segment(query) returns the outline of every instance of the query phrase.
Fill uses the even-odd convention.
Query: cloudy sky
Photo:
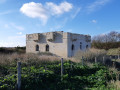
[[[100,34],[107,33],[111,31],[116,31],[120,32],[120,0],[0,0],[0,47],[8,47],[21,46],[25,46],[25,35],[27,34],[34,33],[38,33],[54,31],[62,31],[76,33],[84,34],[88,34],[92,36]]]

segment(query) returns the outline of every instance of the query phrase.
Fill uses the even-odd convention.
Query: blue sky
[[[120,0],[0,0],[0,47],[8,47],[21,46],[25,46],[25,39],[26,34],[34,33],[38,33],[54,31],[62,31],[75,33],[84,34],[88,34],[92,36],[107,33],[111,31],[115,31],[120,32]]]

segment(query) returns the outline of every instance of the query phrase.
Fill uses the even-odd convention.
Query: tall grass
[[[107,53],[107,55],[120,55],[120,48],[112,48],[114,49],[109,49]]]
[[[96,57],[98,61],[102,60],[104,55],[105,57],[107,52],[104,50],[97,49],[93,48],[90,49],[88,49],[84,51],[80,51],[80,50],[76,53],[74,57],[76,58],[74,59],[78,59],[76,60],[81,61],[81,59],[82,57],[90,62],[93,62],[95,60],[95,56]]]
[[[109,73],[112,79],[113,80],[108,81],[107,84],[108,89],[109,88],[113,88],[113,90],[120,90],[120,71],[118,71],[114,66],[109,68]]]
[[[34,64],[39,64],[49,62],[60,61],[60,58],[55,56],[45,55],[31,54],[21,54],[13,53],[11,54],[0,54],[0,65],[8,65],[6,66],[12,65],[16,65],[18,61],[21,61],[22,63],[31,64],[31,65]]]

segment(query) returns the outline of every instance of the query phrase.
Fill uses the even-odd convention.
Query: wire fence
[[[102,61],[99,61],[99,58],[98,60],[96,56],[93,61],[95,61],[92,63],[101,63],[102,64],[111,66],[112,64],[115,68],[116,67],[116,63],[111,61],[111,58],[113,57],[109,57],[109,58],[104,56],[103,58],[102,56]],[[22,89],[21,88],[21,74],[26,74],[26,70],[25,73],[23,68],[21,73],[21,62],[18,62],[17,65],[17,86],[18,90]],[[63,77],[64,74],[64,68],[65,70],[64,64],[64,60],[65,59],[61,58],[61,62],[58,63],[62,66],[60,66],[61,68],[54,69],[57,71],[62,73],[58,73],[61,74],[61,82],[63,79],[62,75]],[[87,61],[87,58],[82,57],[81,59],[82,63],[82,66],[84,66]],[[39,77],[41,73],[41,70],[38,70],[40,71],[36,71],[38,72],[36,73],[32,76],[37,77],[34,79],[38,79],[36,78]],[[42,66],[45,67],[40,69],[43,69],[45,71],[47,71],[49,66],[50,65],[45,64],[47,65]],[[73,63],[71,62],[69,62],[69,66],[72,70],[73,66]],[[28,74],[30,71],[30,69],[28,69]],[[53,66],[56,64],[52,64]]]
[[[61,58],[60,62],[52,63],[44,63],[43,65],[39,65],[37,68],[39,69],[33,69],[37,67],[32,65],[30,66],[32,67],[25,66],[25,64],[20,63],[22,62],[17,62],[17,66],[15,67],[11,67],[8,69],[4,69],[6,68],[1,69],[1,72],[5,73],[3,74],[0,74],[1,75],[0,77],[4,77],[4,75],[5,74],[9,74],[9,76],[14,76],[12,77],[16,78],[17,84],[15,84],[15,88],[18,90],[21,90],[21,82],[23,82],[22,77],[22,76],[26,77],[30,76],[30,78],[32,78],[36,81],[42,77],[40,76],[49,73],[47,72],[53,73],[48,70],[50,70],[54,68],[54,73],[55,73],[59,74],[60,78],[58,78],[62,81],[63,80],[63,76],[65,72],[64,72],[67,68],[68,67],[72,70],[74,68],[73,64],[75,64],[71,61],[67,62],[69,63],[67,67],[67,65],[66,66],[65,68],[64,61],[64,60],[65,59]],[[118,64],[111,61],[112,57],[108,57],[110,58],[104,56],[103,58],[102,56],[102,61],[98,60],[100,59],[96,57],[94,58],[92,63],[101,63],[105,65],[109,65],[110,66],[114,64],[115,68],[116,66]],[[81,58],[82,64],[80,65],[84,66],[87,61],[88,63],[88,59],[84,57]],[[5,78],[8,79],[10,78]]]

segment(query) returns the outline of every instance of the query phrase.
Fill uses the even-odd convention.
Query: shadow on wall
[[[40,36],[40,40],[39,43],[47,43],[46,38],[46,36],[41,34]]]
[[[63,43],[63,35],[62,35],[58,33],[56,33],[54,43]]]
[[[56,33],[54,37],[54,41],[52,41],[50,42],[57,43],[63,43],[63,35],[62,35],[58,33]],[[47,43],[47,36],[45,35],[40,34],[42,35],[39,37],[41,37],[39,41],[39,43]]]

